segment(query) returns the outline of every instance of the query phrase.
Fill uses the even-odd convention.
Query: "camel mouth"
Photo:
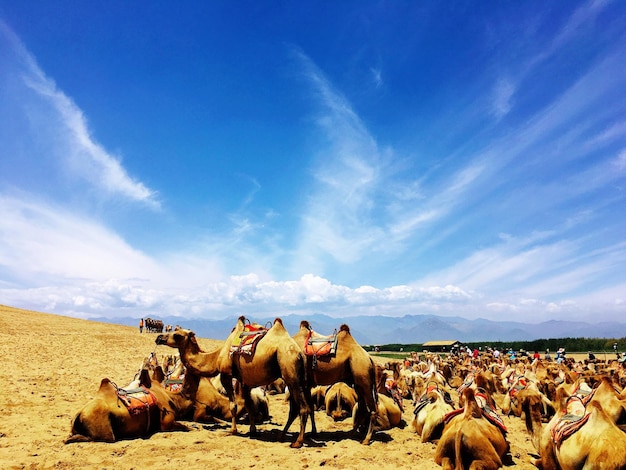
[[[161,345],[166,344],[166,340],[164,336],[165,335],[158,335],[155,340],[155,342],[157,345]]]

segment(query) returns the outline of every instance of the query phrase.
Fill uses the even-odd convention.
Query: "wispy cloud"
[[[11,74],[18,78],[23,87],[17,90],[17,96],[9,97],[13,100],[20,99],[30,104],[29,109],[22,109],[23,113],[31,115],[40,114],[47,114],[44,120],[37,116],[37,125],[47,125],[48,129],[37,129],[37,136],[53,135],[55,139],[51,139],[45,144],[53,146],[47,153],[55,152],[58,159],[57,164],[62,166],[72,175],[109,194],[144,203],[153,208],[160,208],[156,192],[130,176],[122,164],[120,158],[110,153],[93,138],[83,113],[73,100],[60,90],[53,81],[41,70],[35,59],[23,45],[19,39],[5,23],[0,22],[0,36],[2,43],[13,53],[4,55],[3,67],[6,74]],[[31,152],[37,152],[37,147],[33,145]],[[30,155],[33,160],[37,159],[38,155]],[[30,92],[31,96],[23,96]],[[16,93],[14,88],[11,93]]]

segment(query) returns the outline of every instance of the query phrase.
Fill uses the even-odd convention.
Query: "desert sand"
[[[62,443],[69,435],[72,418],[95,394],[102,378],[107,377],[120,386],[130,383],[145,357],[154,350],[159,358],[174,351],[166,346],[155,346],[156,333],[139,333],[138,328],[102,323],[0,306],[0,349],[4,363],[0,371],[0,407],[3,419],[0,425],[0,469],[136,469],[159,468],[193,469],[208,468],[233,469],[238,468],[289,469],[317,467],[394,469],[398,468],[439,469],[434,462],[435,444],[421,442],[408,425],[413,417],[410,402],[405,400],[405,427],[377,433],[372,445],[364,446],[348,436],[352,420],[336,423],[321,410],[315,414],[320,435],[314,438],[308,436],[302,449],[291,449],[289,444],[299,429],[296,419],[285,442],[275,441],[286,420],[288,406],[283,395],[270,396],[271,422],[260,425],[258,437],[249,438],[247,425],[239,425],[240,435],[230,436],[226,425],[184,422],[194,429],[188,432],[162,432],[145,439],[128,440],[112,443]],[[514,417],[504,417],[515,468],[535,469],[528,461],[529,453],[535,453],[521,420]],[[202,349],[209,351],[221,346],[221,341],[199,338]]]

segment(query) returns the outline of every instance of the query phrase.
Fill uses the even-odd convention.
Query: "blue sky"
[[[626,6],[618,1],[560,2],[157,2],[0,1],[0,303],[83,318],[158,315],[217,318],[243,314],[248,316],[323,313],[333,316],[431,314],[538,322],[549,319],[621,320],[626,312]]]

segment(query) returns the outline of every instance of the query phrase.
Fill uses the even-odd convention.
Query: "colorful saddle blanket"
[[[150,390],[142,386],[138,388],[126,390],[124,389],[117,389],[117,395],[120,400],[126,407],[131,415],[136,415],[149,412],[153,408],[157,407],[157,400],[154,394]]]
[[[505,433],[508,431],[500,415],[488,405],[486,396],[480,393],[475,393],[476,401],[478,405],[481,409],[482,414],[486,419],[499,428]],[[444,417],[444,422],[447,423],[451,418],[464,412],[464,408],[459,408],[461,409],[454,410],[448,413]]]
[[[313,336],[313,331],[309,331],[304,346],[304,351],[306,355],[318,357],[322,356],[333,355],[336,353],[338,342],[337,332],[335,331],[332,335],[326,336]]]
[[[558,449],[562,442],[582,427],[588,419],[590,414],[586,409],[582,399],[577,396],[570,396],[567,401],[565,413],[554,425],[550,430],[551,438]]]
[[[230,348],[230,355],[237,354],[254,355],[257,345],[261,338],[268,332],[268,328],[262,325],[254,323],[249,323],[244,325],[244,331],[237,337],[233,341]]]
[[[164,382],[164,388],[173,392],[176,392],[182,390],[183,378],[178,378],[180,379],[166,379]]]

